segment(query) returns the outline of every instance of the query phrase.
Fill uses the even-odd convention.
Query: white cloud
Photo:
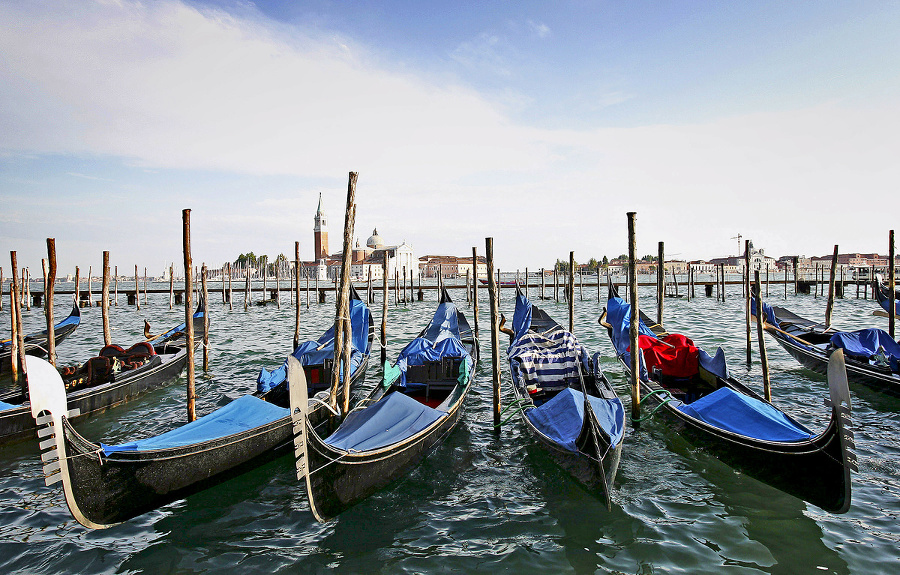
[[[0,124],[6,125],[3,152],[86,153],[129,157],[150,168],[195,168],[269,174],[331,175],[347,171],[347,166],[377,174],[403,170],[415,176],[455,177],[459,172],[497,167],[520,168],[539,160],[493,106],[463,86],[434,86],[411,77],[379,69],[354,54],[362,51],[269,31],[259,24],[212,11],[204,12],[173,2],[142,4],[64,4],[61,9],[54,7],[0,8],[0,49],[8,65],[0,69],[0,83],[9,87],[0,94]]]
[[[528,19],[527,24],[532,33],[533,34],[540,38],[545,38],[550,36],[551,32],[550,28],[545,24],[541,22],[536,22]]]
[[[660,125],[575,131],[530,128],[513,124],[498,105],[463,85],[444,85],[379,67],[348,39],[323,40],[214,11],[200,11],[172,1],[144,4],[63,3],[0,7],[0,155],[76,154],[120,158],[154,172],[173,168],[267,175],[284,174],[339,181],[351,170],[360,171],[357,230],[363,239],[376,226],[389,242],[409,239],[419,253],[467,253],[491,234],[503,266],[534,266],[576,250],[576,257],[613,256],[625,251],[625,211],[639,211],[639,251],[653,252],[658,239],[689,257],[710,257],[735,250],[730,238],[740,231],[770,253],[825,253],[835,241],[848,249],[875,250],[894,216],[885,206],[897,194],[900,172],[894,157],[900,146],[900,119],[892,109],[852,107],[839,103],[799,110],[711,120],[693,125]],[[192,201],[199,233],[233,252],[232,230],[290,248],[294,239],[308,240],[317,189],[297,190],[297,199],[268,197],[265,191]],[[456,50],[458,61],[503,68],[498,38],[486,35]],[[333,222],[341,211],[343,185],[326,200]],[[5,220],[28,218],[20,210],[34,210],[17,200]],[[178,213],[166,217],[177,238]],[[279,246],[257,251],[284,251]]]

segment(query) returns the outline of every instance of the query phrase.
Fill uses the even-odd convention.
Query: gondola
[[[832,513],[844,513],[849,509],[851,498],[851,470],[856,471],[856,458],[853,452],[850,399],[842,353],[833,354],[828,370],[830,419],[824,431],[816,435],[730,375],[721,347],[713,358],[681,334],[669,334],[643,315],[639,325],[641,356],[640,383],[642,403],[652,413],[657,413],[675,430],[697,445],[703,447],[737,470]],[[630,304],[619,298],[611,286],[608,303],[599,321],[607,330],[620,362],[630,374]]]
[[[69,420],[62,383],[58,373],[44,360],[28,357],[27,364],[33,414],[41,428],[38,435],[49,438],[41,443],[47,485],[62,481],[67,504],[74,518],[88,528],[107,528],[222,482],[287,452],[292,437],[288,395],[292,391],[284,380],[267,391],[245,395],[192,422],[159,435],[111,446],[88,441],[76,431]],[[374,333],[369,310],[357,295],[350,303],[353,346],[360,357],[349,378],[351,388],[359,385],[364,379]],[[320,395],[309,399],[310,419],[314,425],[327,423],[330,408]],[[302,370],[324,376],[325,364],[308,364]],[[298,363],[304,361],[301,344],[288,359]],[[324,352],[328,342],[317,351]]]
[[[873,291],[878,302],[884,311],[884,312],[889,313],[890,309],[890,289],[886,281],[881,274],[875,274],[875,278],[873,284]],[[900,317],[900,295],[897,294],[897,290],[895,290],[895,295],[894,299],[895,305],[895,317]]]
[[[591,359],[573,334],[565,330],[545,312],[533,304],[518,291],[508,354],[513,391],[524,422],[529,432],[557,463],[587,488],[602,494],[607,507],[611,506],[610,493],[620,460],[625,426],[623,404],[600,368],[598,352]]]
[[[58,345],[74,332],[80,323],[81,317],[79,309],[76,302],[68,316],[54,326],[55,344]],[[38,332],[24,336],[25,351],[26,355],[45,356],[49,342],[48,332],[46,329]],[[11,339],[2,339],[0,343],[0,374],[9,371],[11,364],[11,352],[12,344]]]
[[[885,331],[873,328],[848,332],[839,331],[829,326],[803,318],[782,307],[771,307],[763,302],[765,323],[764,328],[786,351],[805,367],[817,373],[826,374],[829,358],[834,349],[843,348],[848,380],[891,395],[900,397],[900,346]],[[755,300],[751,306],[755,313]]]
[[[295,439],[298,479],[305,482],[312,512],[318,521],[325,522],[402,476],[417,464],[455,428],[472,381],[478,357],[477,338],[463,314],[451,300],[446,290],[442,288],[439,306],[426,328],[401,351],[393,366],[385,362],[383,380],[347,416],[330,437],[323,439],[312,425],[302,397],[297,397],[291,407],[295,422]]]
[[[148,341],[140,341],[126,349],[114,344],[104,346],[96,357],[91,358],[77,368],[64,368],[62,374],[72,421],[99,413],[133,399],[146,392],[171,382],[183,371],[187,363],[187,354],[183,339],[185,324],[183,323]],[[0,444],[36,436],[37,426],[32,415],[25,389],[21,388],[0,395]],[[194,330],[203,330],[203,305],[201,301],[193,317]]]

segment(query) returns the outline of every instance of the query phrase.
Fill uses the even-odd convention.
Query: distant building
[[[418,277],[418,265],[412,246],[404,242],[395,246],[385,246],[376,228],[364,247],[360,246],[358,237],[351,253],[351,277],[358,280],[368,280],[370,272],[373,280],[381,280],[383,276],[383,264],[385,255],[387,255],[387,271],[390,278],[396,273],[403,274],[405,269],[406,276]],[[314,260],[301,262],[301,267],[304,271],[303,275],[323,281],[329,281],[339,276],[342,264],[342,251],[329,255],[327,217],[322,207],[322,196],[320,192],[318,208],[314,217]]]
[[[472,274],[472,257],[466,257],[448,256],[440,255],[428,255],[419,258],[419,270],[423,277],[435,278],[440,274],[445,278],[456,278],[465,276],[467,273]],[[487,274],[487,265],[485,256],[477,256],[477,273],[480,278],[486,278]]]

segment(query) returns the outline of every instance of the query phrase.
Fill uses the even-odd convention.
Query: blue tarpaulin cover
[[[792,421],[781,411],[767,403],[737,392],[727,387],[723,387],[691,403],[678,406],[680,411],[713,426],[748,437],[775,442],[798,442],[810,439],[814,435],[804,427]]]
[[[572,452],[577,452],[576,441],[580,433],[584,416],[584,393],[570,388],[566,388],[539,407],[526,411],[525,415],[539,431]],[[610,401],[588,395],[588,399],[602,429],[610,435],[612,445],[617,445],[621,439],[624,431],[623,426],[618,423],[624,424],[624,411],[621,401]]]
[[[0,401],[0,411],[3,411],[15,408],[22,407],[19,405],[14,405],[10,404]]]
[[[879,329],[870,328],[851,332],[837,332],[831,338],[831,343],[836,347],[844,349],[845,353],[853,357],[868,359],[878,353],[880,347],[883,347],[886,358],[892,356],[900,359],[900,345],[892,339],[889,333]]]
[[[711,356],[702,349],[699,349],[698,355],[699,361],[699,366],[709,372],[723,379],[727,379],[729,375],[724,352],[721,347],[718,347],[715,356]]]
[[[352,412],[335,432],[324,442],[335,448],[348,451],[364,451],[377,449],[401,441],[418,433],[447,414],[427,406],[400,392],[392,392],[373,405],[359,411]]]
[[[100,444],[106,455],[119,451],[148,451],[194,444],[238,433],[255,428],[288,416],[290,411],[250,395],[246,395],[235,400],[217,410],[190,423],[157,436],[112,446]]]
[[[446,338],[451,338],[460,339],[460,335],[458,323],[457,308],[453,302],[444,302],[439,305],[431,321],[425,331],[423,337],[437,343]]]
[[[631,305],[627,303],[619,297],[608,299],[607,306],[607,321],[613,328],[613,340],[614,346],[619,354],[622,355],[627,364],[630,359],[630,353],[628,349],[630,345],[629,333],[630,327],[630,315]],[[656,338],[656,336],[640,319],[638,334]]]
[[[764,320],[771,325],[773,325],[776,327],[780,327],[780,323],[773,309],[770,305],[763,302]],[[756,316],[756,299],[751,297],[751,315]]]
[[[357,369],[361,364],[364,356],[368,351],[368,336],[371,317],[370,310],[363,301],[356,299],[349,300],[352,339],[351,344],[351,374],[355,373]],[[334,358],[334,327],[333,325],[316,341],[311,340],[301,343],[291,354],[300,361],[301,365],[322,365],[325,359]],[[257,390],[261,393],[268,391],[285,381],[287,374],[287,358],[282,366],[274,370],[262,369],[257,380]],[[343,364],[341,368],[341,377],[343,381]]]

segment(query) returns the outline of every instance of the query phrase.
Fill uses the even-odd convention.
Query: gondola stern
[[[68,418],[79,415],[79,410],[68,411],[64,382],[54,366],[45,360],[32,356],[26,356],[27,377],[32,414],[38,427],[38,438],[44,438],[39,445],[42,452],[41,456],[46,485],[50,486],[58,482],[62,482],[66,502],[72,516],[83,526],[93,529],[103,529],[116,525],[98,523],[90,520],[81,510],[74,495],[68,462],[65,434],[65,426]]]
[[[832,511],[839,514],[845,512],[849,509],[851,502],[851,471],[858,472],[858,466],[852,427],[851,402],[843,350],[839,348],[832,352],[829,358],[828,367],[829,399],[825,402],[832,410],[832,416],[840,446],[840,461],[843,467],[844,481],[844,494],[840,507]]]
[[[293,356],[289,356],[287,370],[294,451],[297,480],[305,483],[311,511],[319,523],[327,522],[330,518],[323,515],[316,506],[314,491],[311,484],[307,444],[309,437],[316,434],[309,424],[308,411],[308,394],[305,373],[299,361]]]

